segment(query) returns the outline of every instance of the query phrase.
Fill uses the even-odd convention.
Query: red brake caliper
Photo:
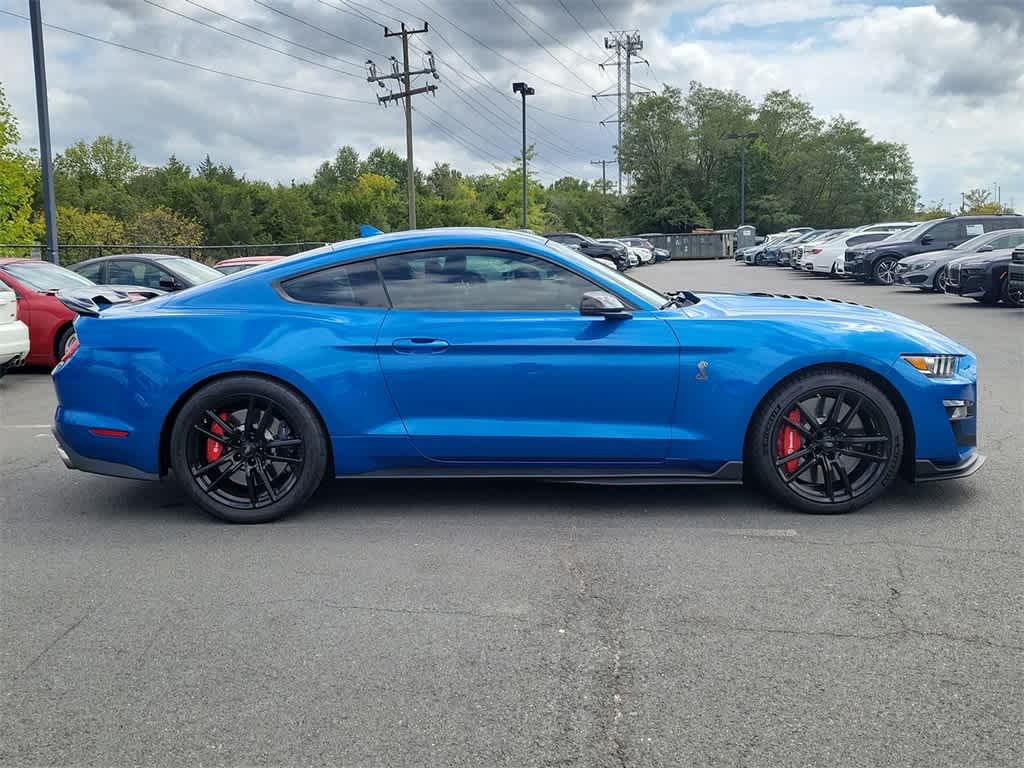
[[[223,452],[223,445],[212,438],[207,438],[206,457],[208,462],[213,462],[219,459]],[[218,423],[213,422],[210,427],[210,432],[222,437],[225,433],[222,427]],[[219,418],[227,422],[229,414],[225,412],[218,414]]]
[[[792,454],[798,451],[802,448],[802,438],[798,430],[788,424],[784,424],[778,438],[778,451],[781,458]],[[794,472],[799,467],[800,459],[795,459],[784,464],[786,471],[790,473]],[[797,409],[795,409],[788,414],[788,418],[795,423],[801,423],[801,412]]]

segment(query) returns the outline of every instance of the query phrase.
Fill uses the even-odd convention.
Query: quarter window
[[[597,288],[593,283],[560,266],[530,255],[501,251],[468,248],[420,252],[378,258],[379,268],[393,306],[398,309],[455,311],[578,311],[582,295]]]
[[[373,261],[365,261],[340,265],[284,281],[282,289],[286,295],[298,301],[309,303],[349,307],[388,307],[388,301],[381,285],[377,269]]]

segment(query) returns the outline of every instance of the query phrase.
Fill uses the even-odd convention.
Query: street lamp
[[[522,205],[523,229],[528,229],[528,209],[527,146],[526,119],[526,98],[535,94],[535,89],[522,82],[514,82],[512,85],[514,93],[520,93],[522,98],[522,182],[523,186],[522,193],[523,200]]]
[[[740,140],[741,154],[740,200],[740,217],[739,226],[745,225],[745,161],[746,139],[755,139],[759,136],[758,132],[749,131],[751,132],[732,132],[725,134],[724,138],[732,140]]]

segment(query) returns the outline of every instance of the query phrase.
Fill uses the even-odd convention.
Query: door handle
[[[448,342],[440,339],[416,337],[417,338],[405,338],[395,339],[392,344],[393,349],[400,353],[410,354],[411,353],[437,353],[445,351],[449,346]]]

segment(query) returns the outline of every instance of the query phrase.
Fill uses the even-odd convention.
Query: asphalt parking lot
[[[1013,766],[1024,764],[1024,396],[1024,311],[898,289],[871,287],[724,261],[651,265],[633,274],[659,288],[751,289],[838,296],[908,314],[963,342],[979,355],[980,443],[990,462],[971,479],[916,487],[901,485],[873,506],[848,516],[818,517],[794,514],[743,488],[594,488],[511,482],[388,482],[331,484],[303,514],[269,526],[221,525],[190,507],[173,485],[114,480],[64,470],[48,431],[55,398],[46,373],[19,373],[0,380],[0,764],[11,766],[227,765],[470,766]]]

